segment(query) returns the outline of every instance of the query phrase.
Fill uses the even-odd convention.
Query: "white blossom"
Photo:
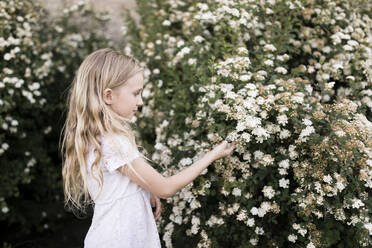
[[[270,186],[264,186],[263,190],[262,191],[265,197],[267,197],[269,199],[273,198],[275,195],[275,190]]]
[[[237,197],[241,196],[241,189],[237,188],[234,188],[232,191],[232,195],[236,196]]]
[[[288,236],[288,240],[293,243],[295,243],[297,239],[297,235],[291,234]]]
[[[281,178],[279,181],[279,187],[284,188],[288,188],[289,186],[289,179]]]

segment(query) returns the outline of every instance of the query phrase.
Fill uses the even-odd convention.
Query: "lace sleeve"
[[[122,166],[131,162],[135,159],[142,156],[139,152],[130,142],[125,136],[115,135],[117,136],[112,136],[105,138],[105,141],[103,145],[103,164],[110,173],[114,172],[117,169]]]

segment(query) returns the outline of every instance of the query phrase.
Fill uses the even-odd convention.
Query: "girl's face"
[[[125,84],[118,87],[112,90],[111,99],[111,103],[110,104],[113,110],[118,114],[123,117],[130,119],[132,118],[138,109],[138,107],[143,105],[142,97],[141,93],[142,93],[144,83],[143,80],[143,75],[141,71],[129,79]]]

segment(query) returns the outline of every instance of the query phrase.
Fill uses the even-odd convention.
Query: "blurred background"
[[[89,227],[91,219],[91,209],[87,209],[87,215],[75,216],[63,208],[63,194],[61,186],[61,157],[59,153],[59,139],[65,116],[65,104],[68,86],[72,80],[75,72],[84,57],[95,49],[109,46],[121,50],[127,41],[127,37],[122,33],[123,16],[128,15],[138,22],[139,18],[135,11],[136,5],[133,0],[83,1],[55,1],[51,0],[29,1],[13,1],[1,0],[0,30],[1,38],[0,52],[5,59],[1,63],[1,79],[6,85],[1,87],[1,96],[0,121],[2,128],[0,135],[2,146],[0,154],[2,181],[0,188],[0,247],[82,247],[84,237]],[[15,83],[11,85],[7,84],[7,79]],[[19,47],[12,50],[7,47]]]

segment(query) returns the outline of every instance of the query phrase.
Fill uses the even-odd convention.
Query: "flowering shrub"
[[[90,29],[84,30],[71,20],[75,18],[84,16],[88,19],[98,18],[94,21],[90,21],[90,27],[98,28],[105,23],[103,17],[89,10],[83,1],[65,10],[63,14],[54,19],[35,1],[24,1],[2,0],[0,4],[0,70],[0,137],[0,162],[1,166],[0,183],[0,221],[5,225],[13,224],[3,238],[11,239],[15,236],[22,236],[33,228],[40,231],[50,228],[56,218],[63,216],[63,194],[60,185],[60,162],[58,154],[58,145],[59,135],[63,122],[62,110],[63,112],[67,86],[72,80],[76,69],[85,55],[107,43],[98,32],[92,33]],[[12,227],[16,228],[18,233],[10,235]],[[54,204],[60,207],[50,207]]]
[[[203,1],[137,1],[141,22],[140,26],[128,25],[128,32],[133,36],[131,44],[124,51],[133,54],[147,64],[147,83],[144,95],[146,102],[138,122],[148,146],[153,145],[152,158],[163,170],[163,175],[171,175],[188,166],[220,140],[237,141],[237,148],[232,156],[215,162],[193,182],[167,201],[166,210],[159,225],[162,231],[162,243],[167,247],[370,247],[372,243],[371,201],[370,195],[372,184],[372,126],[371,122],[372,94],[372,43],[370,1],[312,1],[207,0]],[[149,135],[154,130],[156,137]]]

